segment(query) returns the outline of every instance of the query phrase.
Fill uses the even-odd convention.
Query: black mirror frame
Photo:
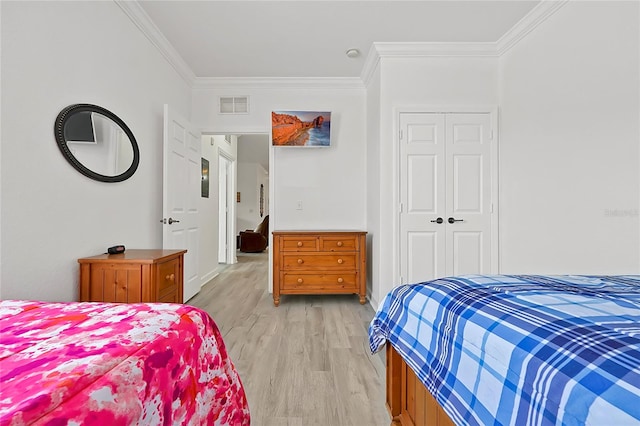
[[[131,177],[137,169],[140,155],[138,145],[133,134],[126,124],[118,117],[108,110],[99,106],[90,104],[73,104],[63,109],[57,116],[54,127],[54,133],[57,144],[65,159],[77,170],[82,174],[92,179],[103,182],[121,182]],[[87,168],[72,154],[67,145],[64,136],[64,126],[69,116],[78,112],[96,112],[110,119],[118,125],[125,133],[129,139],[133,149],[133,160],[131,166],[122,174],[114,176],[108,176],[97,173]]]

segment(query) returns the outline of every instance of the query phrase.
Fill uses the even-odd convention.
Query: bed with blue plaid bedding
[[[395,287],[384,299],[369,327],[369,341],[372,352],[377,352],[389,341],[455,423],[461,425],[640,425],[640,276],[558,276],[466,275]]]

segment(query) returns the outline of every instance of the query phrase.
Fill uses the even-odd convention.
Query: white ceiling
[[[540,1],[517,0],[487,1],[480,0],[412,1],[391,0],[365,1],[296,0],[290,1],[261,0],[257,1],[236,0],[232,1],[206,0],[202,1],[154,0],[139,0],[139,4],[197,77],[359,77],[372,42],[496,42]],[[353,60],[344,54],[351,48],[358,48],[362,54]]]

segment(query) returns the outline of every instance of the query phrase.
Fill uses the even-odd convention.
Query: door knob
[[[461,222],[464,220],[462,219],[454,219],[453,217],[449,217],[448,219],[448,223],[451,224],[453,224],[455,222]]]
[[[171,218],[168,219],[168,224],[170,225],[174,223],[178,223],[180,222],[179,220],[175,220]]]
[[[443,218],[439,217],[437,218],[438,219],[432,220],[429,222],[441,224],[443,223]]]

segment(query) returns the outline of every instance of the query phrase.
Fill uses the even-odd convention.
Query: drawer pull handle
[[[338,241],[337,244],[338,247],[342,247],[343,246],[343,242],[342,241]]]
[[[342,260],[341,258],[337,260],[338,264],[342,264],[343,262],[343,258]]]
[[[168,281],[173,281],[175,278],[175,274],[171,274],[169,275],[168,275],[164,278]]]
[[[303,245],[303,244],[300,240],[297,244],[298,247],[302,247]]]
[[[297,262],[298,264],[302,264],[304,262],[303,259],[298,259]]]
[[[298,278],[297,281],[299,284],[303,283],[303,279],[302,278]]]
[[[343,283],[344,281],[342,277],[338,278],[338,283]]]

